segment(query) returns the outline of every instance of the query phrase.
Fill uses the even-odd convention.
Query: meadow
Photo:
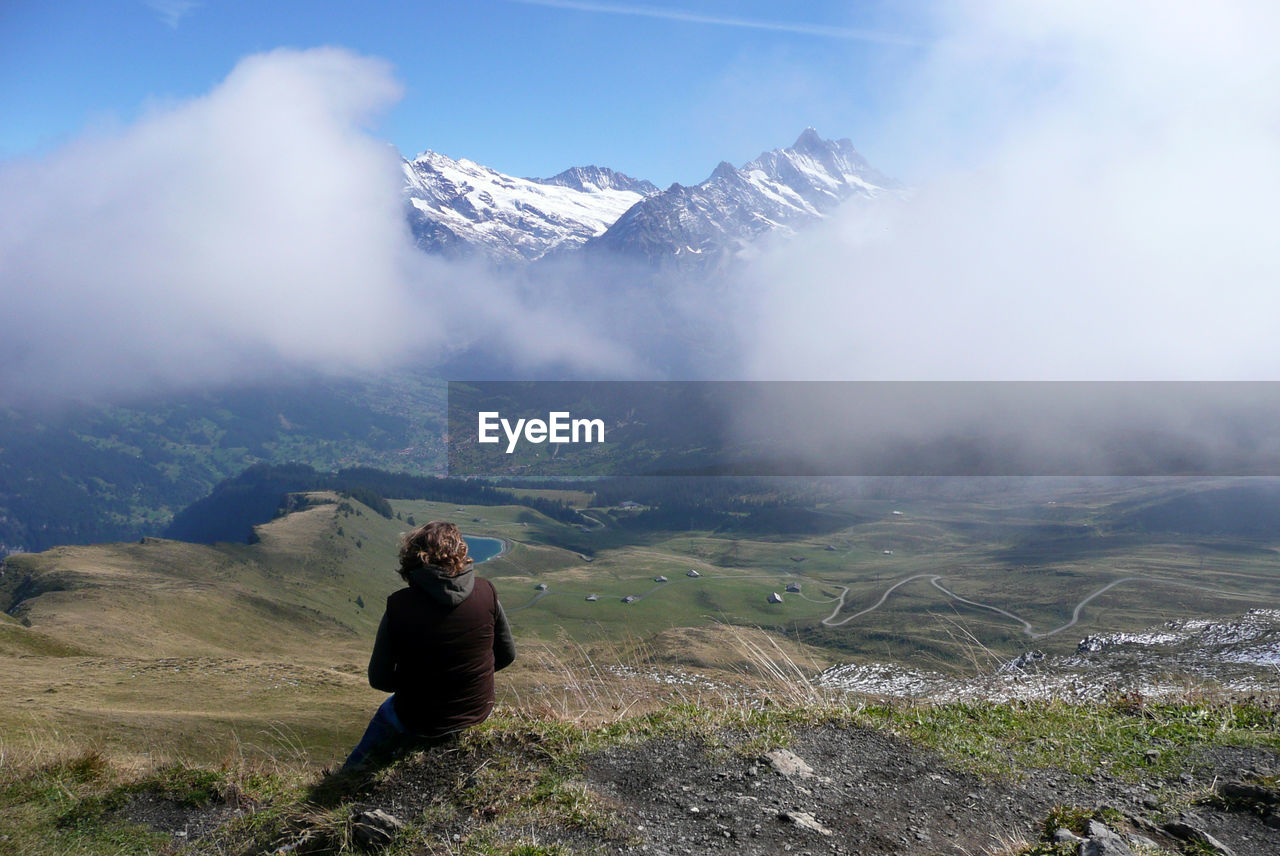
[[[812,536],[761,536],[700,530],[637,533],[624,528],[625,512],[592,508],[589,526],[571,527],[512,508],[459,509],[443,504],[397,503],[407,513],[451,519],[475,533],[510,539],[516,547],[483,568],[496,582],[514,622],[525,633],[548,640],[564,633],[582,641],[712,624],[760,627],[813,649],[815,659],[887,661],[950,671],[972,668],[975,648],[988,658],[1011,658],[1031,648],[1057,653],[1070,652],[1085,634],[1140,630],[1173,619],[1214,617],[1280,604],[1280,531],[1270,537],[1138,532],[1108,527],[1114,505],[1135,500],[1132,490],[1108,494],[1086,491],[1028,504],[1024,497],[900,502],[867,500],[834,502],[821,510],[857,521],[839,530]],[[558,541],[588,552],[545,546]],[[776,591],[783,602],[767,602]]]
[[[468,534],[504,539],[508,548],[479,571],[494,580],[515,630],[522,656],[498,681],[503,702],[552,711],[642,707],[759,677],[760,651],[772,652],[803,677],[837,662],[886,661],[966,675],[1033,648],[1062,654],[1089,633],[1136,630],[1173,618],[1225,616],[1280,603],[1280,537],[1134,531],[1116,524],[1117,510],[1160,501],[1164,493],[1126,489],[1108,493],[1084,490],[1030,499],[1023,495],[899,500],[836,497],[819,510],[848,523],[819,535],[789,536],[703,530],[644,530],[632,526],[635,510],[589,506],[592,496],[579,490],[561,497],[584,507],[581,524],[567,524],[519,504],[483,506],[396,500],[391,519],[338,494],[314,494],[303,508],[256,528],[256,543],[201,545],[148,537],[139,542],[67,547],[8,558],[0,584],[0,600],[10,608],[0,627],[0,725],[6,753],[57,752],[85,745],[138,761],[297,756],[322,765],[339,761],[382,696],[366,686],[364,669],[385,596],[401,584],[393,569],[396,540],[414,521],[452,519]]]

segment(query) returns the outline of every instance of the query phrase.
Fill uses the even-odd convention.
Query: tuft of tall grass
[[[526,718],[553,720],[587,726],[615,722],[668,707],[703,708],[725,711],[748,711],[773,706],[820,708],[841,705],[847,696],[819,686],[814,679],[819,669],[812,663],[800,663],[763,630],[717,624],[717,640],[724,648],[724,666],[689,669],[671,662],[670,652],[656,652],[649,643],[631,638],[585,644],[562,634],[554,644],[544,643],[522,648],[523,667],[520,681],[503,683],[501,702],[507,713]]]

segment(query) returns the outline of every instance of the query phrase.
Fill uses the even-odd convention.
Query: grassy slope
[[[383,518],[349,500],[350,514],[331,501],[258,527],[258,543],[207,546],[157,539],[136,543],[57,548],[44,553],[11,557],[5,580],[8,593],[28,575],[45,593],[25,601],[19,611],[29,628],[7,618],[0,630],[0,725],[6,749],[56,751],[89,744],[114,757],[215,760],[239,753],[254,756],[307,755],[325,762],[340,759],[382,696],[366,686],[364,668],[385,597],[401,583],[391,569],[396,541],[407,522]],[[602,674],[588,678],[592,656],[635,664],[658,657],[644,640],[655,630],[680,625],[683,615],[656,622],[650,617],[656,599],[621,617],[639,619],[606,635],[598,621],[615,606],[606,603],[578,635],[599,644],[576,649],[579,661],[567,665],[556,612],[516,608],[538,578],[593,570],[572,550],[533,543],[514,543],[504,556],[484,566],[511,609],[523,655],[501,682],[505,700],[525,699],[550,711],[575,706]],[[464,510],[438,504],[397,503],[402,516],[459,518],[469,534],[548,540],[571,536],[574,530],[519,506]],[[682,661],[741,672],[743,660],[714,628],[689,636],[660,638],[659,647],[680,649]],[[812,653],[788,644],[788,654],[814,663]],[[650,571],[633,566],[618,575],[627,580]],[[616,704],[629,706],[640,693],[632,687]]]
[[[355,513],[345,516],[330,502],[260,527],[258,544],[209,547],[155,539],[138,543],[59,548],[40,554],[10,557],[8,576],[31,575],[39,586],[59,587],[27,602],[23,614],[31,626],[0,625],[4,669],[0,671],[0,695],[13,701],[0,707],[0,727],[11,747],[100,741],[125,754],[215,757],[232,750],[277,752],[294,744],[339,751],[377,697],[364,683],[363,667],[385,596],[399,584],[387,565],[385,544],[395,539],[401,526],[353,503]]]
[[[505,538],[511,549],[480,569],[495,581],[525,654],[500,683],[505,700],[533,699],[555,711],[572,708],[585,680],[542,652],[574,650],[583,661],[744,670],[746,644],[723,626],[768,628],[810,672],[834,661],[887,660],[934,668],[963,668],[983,647],[1006,658],[1030,647],[1068,651],[1085,633],[1140,629],[1167,618],[1231,614],[1280,601],[1280,556],[1271,544],[1159,539],[1111,541],[1099,535],[1085,556],[1037,545],[1045,523],[1087,533],[1098,527],[1110,497],[1082,494],[1032,506],[1018,499],[948,502],[849,501],[824,510],[862,520],[827,536],[784,538],[693,531],[633,534],[598,509],[591,514],[605,524],[582,531],[517,505],[488,507],[402,501],[393,504],[401,519],[387,520],[354,503],[349,514],[330,502],[261,526],[258,544],[201,546],[148,538],[141,543],[70,547],[10,558],[0,597],[30,573],[48,592],[23,604],[30,628],[0,623],[0,704],[0,726],[12,746],[103,741],[119,753],[218,757],[234,745],[250,752],[304,750],[331,761],[350,744],[379,696],[365,685],[362,672],[385,595],[400,584],[392,569],[395,541],[409,519],[454,519],[468,534]],[[1031,640],[1007,617],[950,601],[923,579],[901,586],[880,609],[834,629],[820,625],[843,586],[849,588],[841,618],[874,604],[891,584],[916,574],[942,574],[946,585],[965,598],[998,604],[1046,630],[1068,620],[1073,603],[1104,584],[1130,574],[1199,581],[1228,594],[1147,585],[1118,587],[1089,604],[1076,628],[1049,639]],[[792,581],[804,591],[772,606],[764,599]]]
[[[218,392],[169,395],[120,406],[73,406],[46,412],[18,412],[0,405],[0,484],[23,485],[19,494],[0,490],[0,548],[35,550],[56,544],[119,539],[163,531],[173,515],[252,463],[306,461],[322,470],[364,465],[426,474],[443,470],[443,421],[445,388],[443,381],[405,370],[375,378],[305,382],[296,379],[278,386],[251,386]]]

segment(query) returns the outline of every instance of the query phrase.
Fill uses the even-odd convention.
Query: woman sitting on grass
[[[456,524],[435,520],[403,536],[399,553],[399,573],[408,585],[389,596],[377,634],[368,670],[369,683],[376,689],[394,693],[378,708],[361,740],[344,764],[343,770],[359,769],[372,751],[388,749],[404,737],[437,740],[487,719],[495,702],[494,673],[512,663],[515,653],[509,625],[491,582],[475,575],[466,543]]]

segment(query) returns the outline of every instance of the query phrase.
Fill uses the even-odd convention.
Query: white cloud
[[[177,29],[183,18],[202,5],[194,0],[144,0],[145,4],[159,15],[162,21],[172,28]]]
[[[473,267],[447,264],[415,250],[404,217],[399,155],[361,127],[400,94],[387,64],[334,49],[280,50],[246,58],[209,94],[154,113],[110,136],[86,137],[41,160],[5,164],[0,175],[0,401],[44,395],[96,396],[269,377],[273,371],[297,367],[333,372],[372,370],[412,358],[423,364],[468,344],[492,342],[485,350],[518,356],[526,367],[584,360],[605,368],[626,363],[619,347],[602,343],[574,319]]]
[[[924,167],[910,201],[873,208],[853,204],[827,223],[768,249],[731,283],[668,294],[671,283],[620,280],[577,266],[535,284],[428,257],[414,249],[405,224],[398,154],[363,129],[400,91],[387,64],[334,49],[277,51],[245,59],[209,94],[153,113],[117,133],[83,138],[46,158],[0,165],[0,402],[31,393],[100,394],[258,378],[284,367],[361,372],[412,359],[419,366],[469,345],[530,375],[572,370],[594,376],[650,376],[660,369],[777,378],[1270,378],[1280,372],[1272,321],[1280,311],[1280,256],[1272,231],[1280,212],[1280,60],[1272,48],[1280,10],[1241,0],[1187,10],[1152,1],[1124,5],[987,1],[944,6],[932,29],[943,34],[898,90],[900,138]],[[725,353],[717,329],[736,329],[738,348]]]
[[[811,24],[801,22],[771,20],[705,13],[680,9],[639,4],[594,2],[587,0],[510,0],[510,2],[590,13],[650,18],[685,23],[796,34],[827,38],[906,46],[917,45],[915,40],[901,35],[870,29]]]
[[[397,328],[408,304],[404,226],[398,201],[398,161],[394,152],[361,132],[357,124],[399,96],[386,64],[323,48],[306,52],[279,51],[245,59],[210,94],[154,114],[112,136],[81,139],[41,161],[9,163],[0,172],[0,276],[6,301],[0,329],[5,387],[49,387],[80,393],[222,379],[274,362],[371,364],[382,348],[406,338]]]
[[[846,378],[1275,379],[1280,373],[1271,320],[1280,314],[1280,245],[1272,235],[1280,207],[1280,56],[1273,50],[1280,14],[1275,5],[1237,0],[1216,5],[987,1],[943,6],[939,42],[901,91],[900,133],[925,175],[908,202],[874,209],[852,204],[831,222],[767,253],[742,288],[744,346],[753,376]]]

